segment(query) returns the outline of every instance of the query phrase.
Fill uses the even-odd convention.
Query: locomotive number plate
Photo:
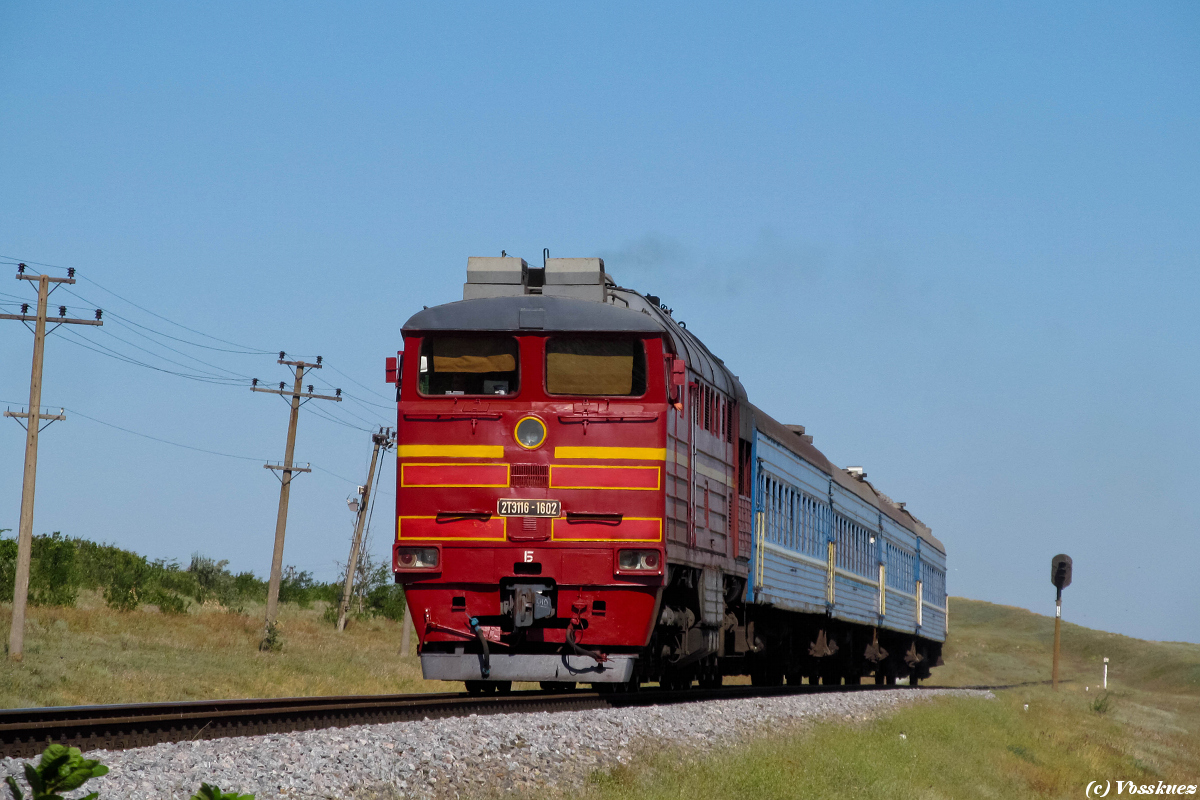
[[[513,499],[500,499],[498,503],[498,516],[548,517],[559,517],[561,513],[561,500],[535,500]]]

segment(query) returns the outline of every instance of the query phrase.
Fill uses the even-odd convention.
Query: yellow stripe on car
[[[585,447],[568,446],[554,448],[554,455],[555,459],[599,459],[622,460],[643,460],[666,461],[666,448],[624,447]]]

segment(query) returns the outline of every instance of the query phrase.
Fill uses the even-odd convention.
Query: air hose
[[[481,675],[486,680],[490,675],[490,656],[488,642],[480,626],[477,618],[472,617],[469,622],[471,628],[482,647],[482,660]]]
[[[608,658],[605,654],[584,648],[577,643],[574,636],[574,624],[567,627],[566,636],[567,643],[577,655],[593,658],[598,663],[606,662]]]

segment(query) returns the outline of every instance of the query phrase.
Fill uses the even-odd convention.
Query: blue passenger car
[[[753,533],[746,600],[749,605],[808,615],[808,619],[829,622],[809,648],[814,658],[836,656],[838,639],[862,639],[869,628],[873,638],[862,651],[884,665],[875,674],[881,684],[906,671],[919,680],[940,660],[940,646],[947,634],[946,550],[925,525],[904,508],[873,488],[860,468],[841,469],[830,463],[798,426],[783,426],[752,405],[751,436]],[[784,670],[807,655],[801,651],[784,660]],[[896,668],[888,671],[888,646],[902,650],[889,660]]]

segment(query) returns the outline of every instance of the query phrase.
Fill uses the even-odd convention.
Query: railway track
[[[524,691],[495,695],[472,695],[460,693],[225,700],[0,710],[0,756],[27,757],[39,754],[51,742],[87,750],[122,750],[169,742],[247,736],[457,716],[614,708],[716,700],[830,692],[890,690],[897,687],[868,685],[854,686],[800,686],[768,687],[737,686],[679,691],[646,690],[630,693]],[[1001,689],[1009,686],[956,687],[962,688]]]

